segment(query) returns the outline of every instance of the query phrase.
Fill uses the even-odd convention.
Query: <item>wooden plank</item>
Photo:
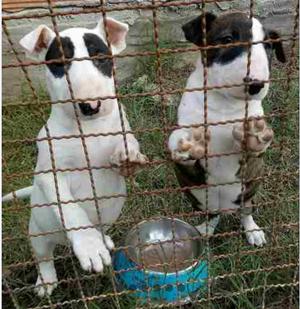
[[[5,10],[16,10],[33,7],[46,7],[48,6],[48,2],[45,0],[3,0],[2,3],[2,9]],[[53,3],[53,5],[56,1],[54,0]]]

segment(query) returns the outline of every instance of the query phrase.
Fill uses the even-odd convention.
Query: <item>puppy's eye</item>
[[[229,44],[233,42],[233,38],[230,36],[226,36],[222,38],[221,39],[221,43],[224,44]]]

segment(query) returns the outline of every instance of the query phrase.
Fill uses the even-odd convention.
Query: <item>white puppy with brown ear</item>
[[[115,88],[112,73],[112,59],[99,57],[98,59],[73,61],[65,66],[69,76],[75,99],[91,98],[88,102],[53,104],[47,126],[51,137],[76,136],[78,137],[53,139],[49,143],[45,127],[42,128],[38,136],[38,155],[33,186],[17,191],[16,195],[23,198],[30,195],[32,208],[29,229],[34,254],[39,262],[39,270],[43,280],[38,276],[36,289],[39,296],[51,294],[56,285],[57,277],[53,261],[53,251],[56,245],[69,242],[83,269],[90,271],[102,272],[104,265],[110,265],[111,259],[109,251],[114,245],[111,239],[96,228],[102,225],[108,226],[117,220],[125,201],[126,187],[122,174],[124,163],[127,159],[135,164],[144,164],[147,158],[140,152],[138,142],[132,134],[126,134],[128,148],[126,153],[123,134],[109,134],[122,131],[120,116],[117,99],[93,99],[93,98],[115,96]],[[59,32],[65,59],[110,55],[102,18],[94,29],[72,28]],[[20,43],[30,57],[48,60],[59,60],[61,56],[59,44],[54,32],[44,24],[21,39]],[[46,65],[46,82],[52,101],[67,100],[71,97],[63,65],[59,62]],[[125,38],[128,31],[128,25],[107,17],[106,23],[112,54],[119,54],[126,46]],[[74,106],[77,110],[83,133],[90,136],[84,138],[86,151],[81,139]],[[95,189],[93,193],[85,151],[87,152]],[[122,113],[126,131],[131,130],[123,109]],[[12,199],[12,193],[3,198],[3,202]],[[50,170],[54,168],[66,170],[54,173]],[[114,165],[114,170],[100,167]],[[49,285],[41,285],[42,281]],[[96,204],[94,192],[98,201]],[[51,155],[50,143],[53,152]],[[62,226],[68,231],[63,231]],[[120,196],[111,198],[108,196]]]
[[[269,43],[261,43],[268,38],[276,39],[280,37],[276,32],[265,30],[260,22],[255,18],[250,19],[245,13],[228,13],[217,16],[209,13],[193,20],[183,26],[186,39],[199,46],[203,46],[203,18],[206,22],[206,40],[208,45],[215,45],[241,42],[245,43],[252,41],[250,57],[250,73],[247,79],[250,84],[248,88],[248,117],[255,117],[249,122],[246,142],[248,151],[246,168],[241,172],[241,165],[242,153],[232,154],[241,150],[244,133],[244,121],[246,105],[245,100],[246,96],[244,82],[247,75],[248,52],[246,44],[224,48],[212,48],[207,51],[207,87],[214,88],[207,91],[207,107],[205,111],[205,97],[203,91],[190,91],[183,94],[178,111],[178,124],[182,126],[198,125],[200,128],[184,128],[173,131],[169,139],[169,148],[173,158],[176,162],[176,173],[181,186],[210,185],[207,189],[192,189],[187,193],[195,207],[204,210],[208,210],[212,215],[208,224],[202,224],[199,228],[200,232],[212,234],[219,220],[218,212],[232,212],[243,206],[241,210],[241,222],[246,232],[246,236],[250,244],[260,246],[266,243],[264,232],[258,226],[253,219],[251,212],[251,201],[257,190],[258,184],[255,179],[263,174],[263,154],[272,141],[273,131],[268,127],[263,119],[254,119],[264,115],[262,104],[262,99],[267,95],[269,84],[264,82],[269,80],[272,49],[274,50],[279,61],[285,62],[285,58],[281,42]],[[200,56],[195,70],[188,79],[186,89],[199,88],[204,87],[204,58]],[[209,123],[224,123],[217,125],[210,125],[205,132],[204,127],[205,120]],[[242,172],[246,188],[242,202]],[[205,160],[205,144],[207,144],[207,151],[210,156]],[[243,86],[222,87],[241,84]],[[232,120],[241,120],[234,124]]]

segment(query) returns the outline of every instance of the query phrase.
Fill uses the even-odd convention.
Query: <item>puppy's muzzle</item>
[[[244,81],[250,83],[248,88],[248,92],[250,95],[254,95],[259,93],[264,87],[264,82],[255,79],[253,80],[250,78],[245,78]]]
[[[90,116],[98,113],[100,109],[101,105],[101,101],[99,99],[96,104],[96,107],[95,105],[93,106],[89,103],[79,103],[79,107],[83,115],[88,116]]]

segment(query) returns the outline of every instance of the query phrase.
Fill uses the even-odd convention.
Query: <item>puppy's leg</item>
[[[110,158],[110,163],[118,168],[121,175],[126,176],[130,176],[128,175],[134,174],[138,167],[147,163],[148,161],[147,157],[140,152],[139,145],[135,138],[131,133],[127,137],[127,153],[126,150],[125,145],[123,140],[118,143],[113,153]]]
[[[214,234],[215,228],[216,228],[218,224],[220,219],[220,215],[214,214],[208,216],[208,221],[203,222],[201,225],[197,226],[196,227],[196,228],[200,233],[201,234],[205,236],[210,236]]]
[[[133,134],[126,134],[127,152],[125,145],[123,137],[119,139],[119,141],[116,146],[110,158],[110,163],[118,168],[120,175],[124,176],[128,176],[135,173],[138,168],[142,165],[146,164],[148,161],[147,157],[140,152],[140,148],[138,142]],[[123,114],[123,119],[126,132],[131,130],[124,108],[122,106]],[[118,116],[118,121],[120,120]]]
[[[53,291],[57,285],[57,276],[56,271],[54,266],[53,255],[55,244],[50,240],[48,236],[40,236],[38,237],[31,237],[31,243],[34,255],[38,263],[39,273],[37,278],[35,291],[39,297],[44,297],[46,294],[51,295]],[[32,216],[30,220],[29,231],[30,234],[37,234],[41,232],[35,223]]]
[[[245,178],[254,178],[259,176],[262,171],[262,161],[257,161],[261,156],[267,149],[271,143],[273,138],[273,130],[268,127],[264,119],[255,119],[248,122],[248,131],[246,135],[246,144],[247,150],[253,154],[251,158],[256,157],[254,162],[249,159],[247,163],[246,173]],[[251,200],[247,200],[245,203],[245,207],[242,209],[241,222],[246,232],[246,237],[250,245],[263,246],[266,242],[265,235],[264,233],[255,222],[252,216],[252,209]],[[237,149],[242,149],[242,145],[245,135],[244,128],[244,124],[240,124],[235,126],[234,126],[232,134],[234,139],[234,144]],[[248,194],[254,195],[251,193],[251,189],[248,189]]]
[[[107,265],[111,264],[111,259],[109,251],[113,246],[112,240],[96,229],[90,221],[86,213],[77,203],[73,202],[74,198],[71,193],[67,177],[63,174],[58,174],[57,177],[59,192],[62,202],[69,202],[66,204],[61,202],[61,207],[56,206],[51,206],[51,208],[57,221],[58,226],[62,226],[62,221],[67,230],[66,234],[67,238],[71,242],[73,250],[84,270],[100,272],[103,270],[103,264]],[[36,183],[45,196],[47,203],[57,203],[57,198],[53,176],[49,174],[45,174],[36,176]]]
[[[266,242],[264,231],[256,224],[253,218],[251,213],[252,213],[251,201],[247,201],[246,203],[245,201],[245,210],[242,210],[241,220],[241,224],[242,224],[246,232],[246,237],[249,244],[258,246],[260,247],[267,243]]]

